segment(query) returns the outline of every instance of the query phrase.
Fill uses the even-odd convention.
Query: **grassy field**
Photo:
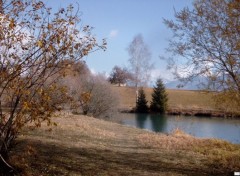
[[[203,109],[214,110],[215,108],[214,103],[212,99],[212,95],[213,94],[200,91],[180,90],[178,90],[168,89],[167,92],[169,100],[168,102],[169,108],[190,109]],[[119,95],[121,108],[131,109],[135,106],[136,98],[136,89],[132,87],[120,87],[112,86],[113,90]],[[150,103],[151,99],[152,88],[144,88],[145,94],[146,92],[146,97],[149,103]]]
[[[63,176],[96,175],[140,175],[147,176],[151,175],[155,176],[162,175],[187,175],[191,176],[216,175],[232,175],[232,171],[240,171],[240,146],[227,143],[223,141],[211,139],[196,139],[177,130],[171,135],[158,134],[105,121],[86,116],[76,115],[63,115],[53,120],[59,124],[55,127],[50,128],[45,125],[36,130],[25,129],[17,141],[19,145],[12,153],[12,162],[18,168],[22,168],[21,175],[29,175],[50,176],[59,175]]]

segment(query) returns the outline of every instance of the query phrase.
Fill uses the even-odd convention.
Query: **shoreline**
[[[185,116],[190,116],[207,117],[215,117],[219,118],[236,119],[240,119],[240,115],[236,115],[232,113],[228,112],[221,111],[219,110],[214,110],[200,109],[196,109],[178,108],[169,108],[166,112],[167,115],[173,115],[180,116],[178,115]],[[135,109],[133,108],[122,108],[118,110],[121,113],[136,113]],[[151,112],[147,112],[150,114],[151,114]]]
[[[175,176],[180,175],[229,175],[234,171],[238,170],[240,158],[240,146],[223,140],[202,138],[197,138],[190,135],[186,134],[179,129],[170,134],[156,133],[119,124],[91,117],[80,115],[63,115],[54,119],[58,126],[48,127],[47,123],[43,123],[41,127],[34,130],[24,129],[22,135],[17,139],[19,143],[14,149],[11,154],[12,160],[11,160],[15,167],[19,169],[21,175],[44,175],[48,176],[55,175],[144,175],[171,175]],[[20,159],[24,157],[24,160]]]

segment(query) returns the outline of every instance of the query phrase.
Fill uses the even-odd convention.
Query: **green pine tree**
[[[144,88],[140,88],[138,92],[139,93],[137,98],[136,111],[136,112],[143,113],[149,112],[148,111],[149,108],[148,107],[146,98],[145,93],[143,89]]]
[[[152,96],[152,100],[150,104],[150,110],[153,112],[165,113],[165,112],[167,109],[167,103],[168,99],[164,84],[163,83],[161,79],[159,77],[156,82],[156,87],[155,85],[153,91]]]

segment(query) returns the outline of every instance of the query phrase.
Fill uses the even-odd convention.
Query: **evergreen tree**
[[[165,113],[165,112],[167,108],[167,103],[168,99],[164,84],[163,83],[161,79],[159,77],[156,82],[156,87],[155,85],[153,91],[152,96],[152,100],[150,104],[150,110],[153,112]]]
[[[149,109],[147,105],[147,102],[144,90],[142,89],[144,88],[140,88],[138,93],[139,93],[137,98],[136,111],[137,112],[141,113],[145,113],[148,112],[148,108]]]

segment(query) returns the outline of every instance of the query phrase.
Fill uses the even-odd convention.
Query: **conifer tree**
[[[142,89],[144,88],[140,88],[139,91],[139,93],[137,99],[136,108],[136,112],[143,113],[144,113],[148,112],[148,108],[149,109],[147,105],[147,102],[144,90]]]
[[[150,104],[150,110],[153,112],[165,113],[165,112],[167,108],[167,103],[168,99],[164,84],[163,83],[161,79],[159,77],[156,82],[156,87],[155,85],[153,91],[152,96],[152,100]]]

